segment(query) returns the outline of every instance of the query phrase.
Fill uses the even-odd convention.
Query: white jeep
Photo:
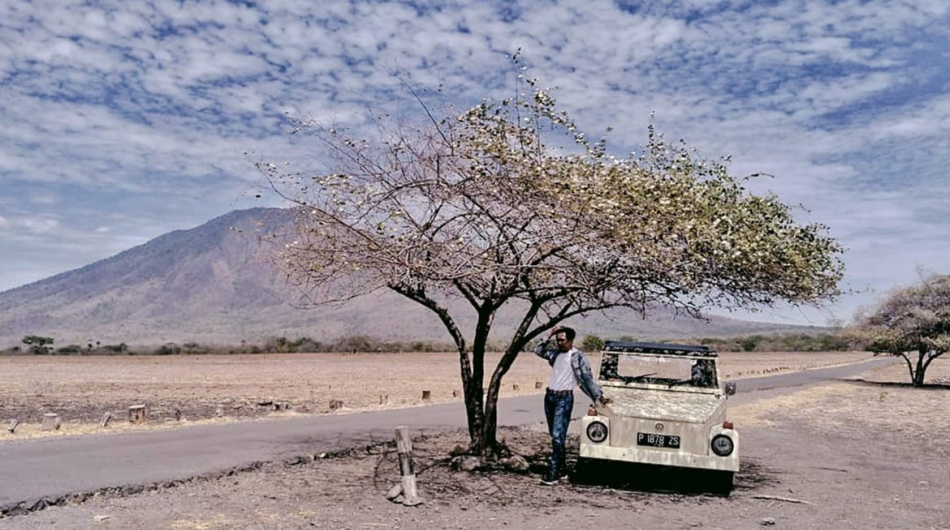
[[[735,383],[720,384],[717,353],[708,347],[634,342],[608,341],[603,348],[599,379],[605,396],[613,401],[605,406],[601,405],[582,418],[578,470],[595,462],[615,461],[708,470],[707,475],[713,478],[712,487],[727,494],[732,489],[734,475],[739,469],[739,436],[726,417],[726,398],[735,392]]]

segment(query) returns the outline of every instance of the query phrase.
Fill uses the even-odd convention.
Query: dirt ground
[[[458,356],[450,353],[419,353],[385,354],[359,353],[351,354],[196,355],[188,356],[0,356],[0,374],[4,375],[0,391],[0,421],[5,428],[13,418],[20,422],[14,433],[0,428],[0,441],[45,436],[58,436],[95,433],[106,412],[114,417],[107,429],[108,433],[146,428],[180,427],[200,423],[233,421],[275,416],[408,407],[462,400]],[[828,352],[824,353],[722,353],[724,377],[734,378],[823,367],[870,357],[864,352]],[[529,353],[520,356],[505,377],[501,397],[534,393],[547,382],[548,364]],[[146,404],[149,420],[143,425],[131,425],[128,420],[130,405]],[[44,413],[58,413],[62,426],[53,432],[40,430]],[[485,361],[488,369],[494,368],[500,355],[490,354]],[[598,355],[591,355],[591,362],[598,367]],[[422,399],[426,390],[430,398]]]
[[[79,503],[0,520],[0,528],[12,530],[43,528],[208,530],[217,529],[417,529],[569,528],[740,529],[771,527],[786,529],[950,529],[950,507],[946,502],[950,473],[950,439],[946,435],[950,390],[939,388],[919,390],[891,383],[907,380],[903,366],[896,365],[864,376],[868,381],[827,383],[793,392],[762,393],[761,397],[730,408],[729,416],[741,434],[742,464],[734,493],[726,498],[694,489],[701,477],[625,467],[614,469],[607,485],[582,485],[569,480],[548,488],[538,482],[549,445],[542,424],[501,431],[509,448],[526,457],[533,468],[526,474],[495,470],[453,471],[448,452],[467,440],[463,432],[446,432],[434,437],[413,437],[413,453],[422,503],[412,508],[386,501],[385,494],[399,479],[397,454],[391,444],[353,450],[317,459],[267,464],[258,469],[195,479],[173,487],[148,488],[132,495],[105,493]],[[950,374],[950,363],[938,361],[932,366],[932,379],[945,380]],[[571,437],[572,457],[576,455],[577,435]]]

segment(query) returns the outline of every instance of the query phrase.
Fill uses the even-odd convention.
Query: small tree
[[[280,194],[297,204],[296,233],[281,258],[290,279],[305,291],[316,291],[316,300],[339,301],[387,288],[427,308],[442,322],[458,351],[472,453],[487,454],[496,450],[497,400],[503,378],[520,352],[549,328],[577,315],[621,307],[644,313],[659,303],[696,315],[705,307],[768,306],[778,299],[801,305],[836,296],[841,273],[840,246],[826,234],[824,225],[795,225],[789,208],[772,195],[751,195],[720,163],[700,160],[686,145],[669,143],[651,129],[643,154],[619,159],[608,154],[604,142],[591,143],[533,80],[510,99],[484,102],[456,116],[437,117],[423,103],[427,124],[378,122],[379,141],[350,137],[342,131],[299,123],[298,133],[312,132],[326,150],[327,172],[304,175],[267,162],[257,165]],[[510,304],[523,310],[485,389],[485,352],[498,309]],[[473,308],[477,321],[472,330],[460,330],[455,298]],[[569,152],[553,146],[560,143],[574,146]]]
[[[851,330],[852,334],[864,340],[871,351],[899,356],[905,361],[913,386],[918,387],[924,384],[927,369],[934,360],[950,350],[950,275],[934,275],[923,279],[920,284],[894,291],[872,311],[858,319]]]
[[[28,335],[23,338],[22,341],[25,345],[29,346],[30,353],[35,354],[49,354],[52,350],[52,346],[54,342],[53,338],[34,335]]]

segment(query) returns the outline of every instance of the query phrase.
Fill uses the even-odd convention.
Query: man
[[[571,327],[554,327],[546,340],[542,339],[535,348],[535,354],[547,360],[552,368],[549,384],[545,394],[544,403],[545,414],[552,442],[552,451],[549,468],[540,482],[545,485],[552,485],[566,476],[565,463],[565,449],[567,433],[574,401],[573,396],[573,389],[576,384],[595,404],[607,405],[611,400],[604,398],[601,388],[594,379],[589,362],[581,351],[574,347],[573,343],[576,333]]]

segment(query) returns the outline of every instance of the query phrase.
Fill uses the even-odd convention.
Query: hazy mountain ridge
[[[236,344],[243,340],[256,343],[269,336],[310,337],[322,341],[357,335],[389,340],[449,340],[439,320],[426,308],[386,291],[357,299],[343,306],[322,306],[306,310],[294,306],[295,296],[270,258],[280,242],[278,233],[293,220],[289,210],[258,208],[227,213],[193,229],[173,231],[106,259],[27,285],[0,293],[0,348],[18,344],[23,336],[33,334],[54,337],[57,345],[89,342],[143,344],[190,341],[212,344]],[[610,317],[595,315],[570,321],[580,332],[609,337],[632,336],[645,339],[733,335],[781,330],[810,329],[713,317],[708,322],[675,315],[669,311],[658,311],[645,320],[629,312],[617,312]],[[517,308],[507,307],[497,316],[494,337],[500,337],[511,331],[519,316]],[[461,303],[452,307],[463,333],[472,328],[474,313]]]

